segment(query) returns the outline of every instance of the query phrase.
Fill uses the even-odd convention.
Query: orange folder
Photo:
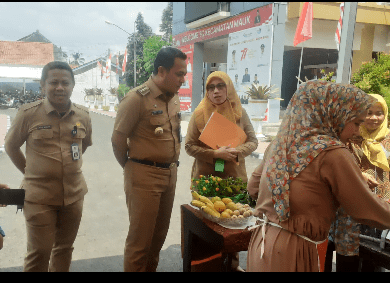
[[[217,112],[213,112],[208,121],[204,129],[199,138],[199,140],[214,149],[218,149],[218,147],[227,146],[234,148],[246,141],[247,136],[243,130],[238,126],[234,123],[230,121],[222,115]]]

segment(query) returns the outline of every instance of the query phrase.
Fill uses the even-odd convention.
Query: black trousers
[[[367,260],[363,260],[358,256],[344,256],[336,253],[336,272],[373,272],[379,270],[371,262]],[[324,272],[332,272],[332,267],[333,251],[335,251],[335,245],[333,241],[329,240],[328,243],[327,251],[326,255],[325,262]]]

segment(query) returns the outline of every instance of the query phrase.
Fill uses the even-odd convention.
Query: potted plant
[[[95,100],[95,98],[94,89],[89,89],[85,88],[84,91],[86,94],[87,99],[84,100],[89,101],[89,108],[93,108]]]
[[[96,98],[96,101],[98,105],[98,110],[102,110],[103,100],[103,89],[99,88],[95,88],[97,89],[94,89]]]
[[[112,87],[108,89],[110,93],[108,96],[108,100],[109,100],[110,107],[109,111],[112,112],[116,111],[115,110],[115,102],[117,97],[116,93],[117,95],[117,88]]]
[[[87,107],[88,109],[89,105],[89,102],[88,93],[87,89],[84,89],[84,93],[85,93],[84,99],[85,107]]]
[[[244,92],[249,96],[248,104],[249,102],[249,113],[248,113],[250,117],[264,117],[267,106],[268,100],[272,94],[278,91],[278,89],[273,89],[274,85],[269,86],[265,85],[262,85],[252,84],[252,86],[248,87],[248,91]]]

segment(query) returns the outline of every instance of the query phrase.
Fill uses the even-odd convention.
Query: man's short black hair
[[[71,74],[72,79],[73,83],[75,83],[74,74],[72,69],[69,65],[68,63],[60,61],[52,61],[45,65],[42,71],[41,80],[41,84],[44,84],[47,78],[49,70],[58,69],[68,70]]]
[[[158,68],[161,66],[165,68],[168,71],[172,68],[174,64],[175,58],[179,58],[185,60],[187,59],[187,55],[180,50],[176,48],[172,47],[163,47],[158,53],[154,62],[154,69],[153,74],[156,75],[158,74]]]

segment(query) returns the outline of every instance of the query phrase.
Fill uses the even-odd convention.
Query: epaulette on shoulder
[[[76,103],[73,103],[73,105],[77,108],[86,112],[89,113],[89,109],[86,107]]]
[[[27,104],[22,105],[20,108],[20,109],[25,111],[34,107],[36,107],[42,103],[44,101],[42,100],[38,100]]]
[[[136,89],[136,92],[143,96],[144,96],[150,93],[150,91],[149,87],[146,86],[146,85],[142,85]]]

